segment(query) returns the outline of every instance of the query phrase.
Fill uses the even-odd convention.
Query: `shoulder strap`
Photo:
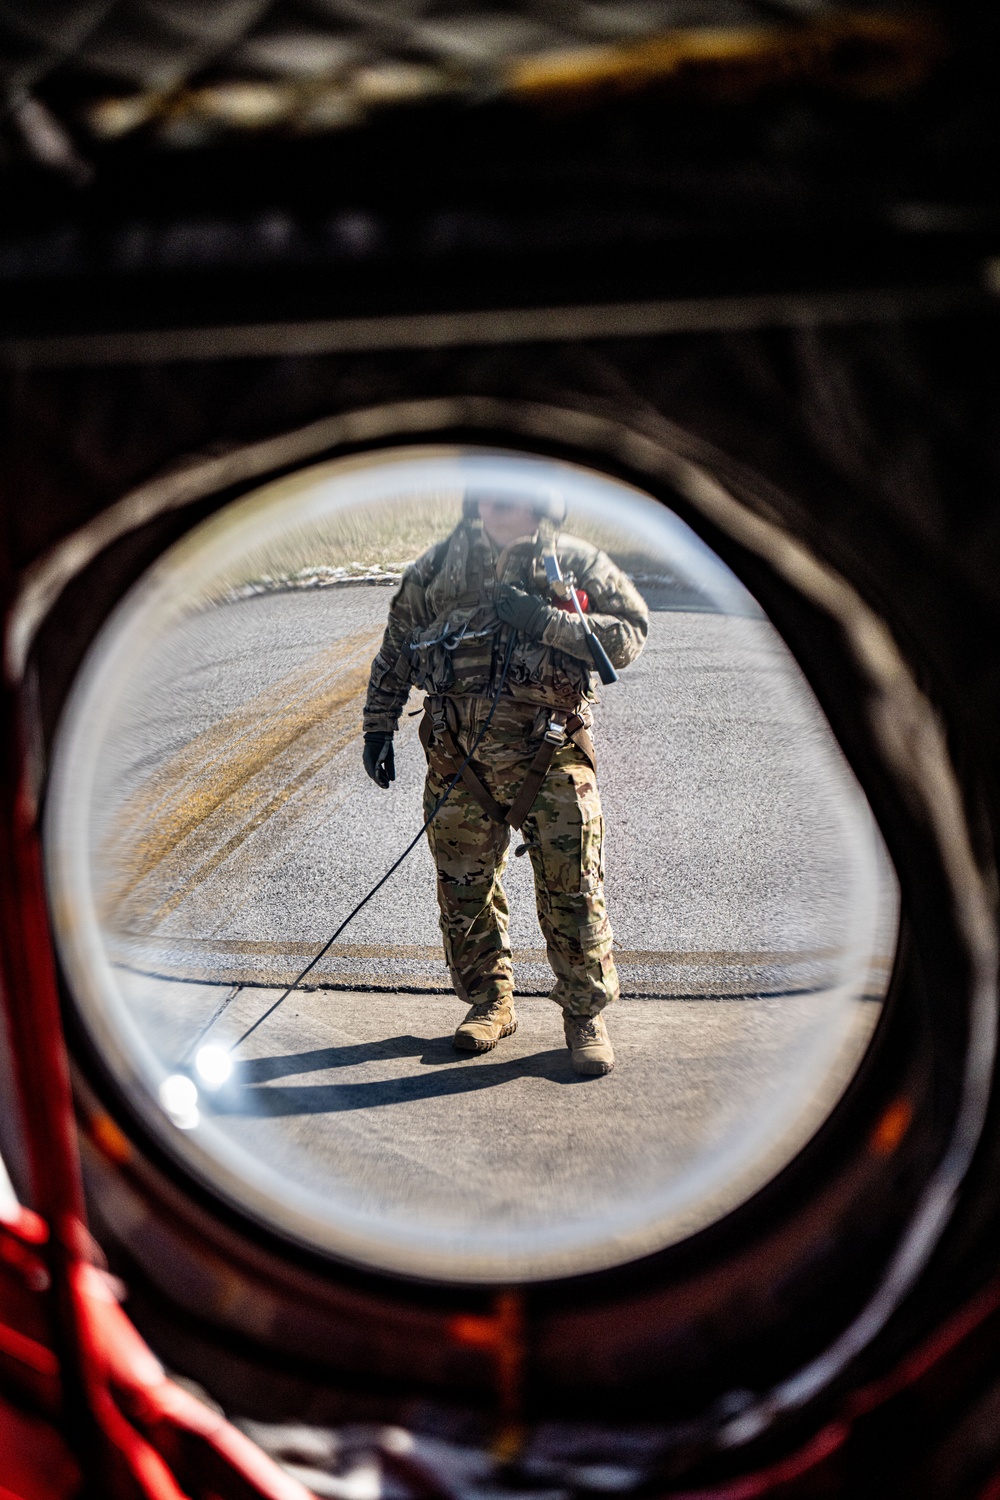
[[[441,570],[453,532],[439,542],[431,549],[430,566],[429,570],[421,580],[425,588],[433,581]]]

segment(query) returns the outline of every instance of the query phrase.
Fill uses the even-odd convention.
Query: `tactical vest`
[[[495,614],[494,601],[498,584],[503,581],[532,593],[549,593],[542,555],[556,543],[553,522],[542,519],[535,537],[510,544],[495,559],[490,541],[478,519],[465,518],[435,552],[433,573],[424,590],[431,625],[410,633],[394,675],[431,694],[488,696],[495,691],[511,630]],[[592,694],[588,664],[542,643],[518,640],[512,654],[504,693],[515,698],[574,709]]]

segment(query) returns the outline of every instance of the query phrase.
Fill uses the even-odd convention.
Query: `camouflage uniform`
[[[537,534],[497,550],[477,519],[467,514],[451,536],[423,555],[407,571],[392,604],[383,643],[373,663],[364,719],[365,732],[394,732],[411,685],[426,690],[425,707],[440,729],[423,735],[428,758],[425,804],[427,816],[457,769],[439,742],[444,722],[463,758],[486,719],[501,673],[510,632],[497,618],[492,602],[502,581],[548,597],[542,555],[555,541],[551,522],[541,520]],[[603,895],[603,820],[594,767],[584,749],[570,739],[557,750],[521,831],[534,872],[538,916],[557,983],[550,995],[568,1015],[593,1016],[618,996],[618,981],[612,954],[612,933]],[[445,955],[457,995],[472,1005],[511,997],[513,986],[507,900],[501,882],[509,847],[510,826],[493,821],[460,781],[427,831],[438,874],[438,897]],[[589,726],[594,695],[589,652],[579,620],[560,610],[547,624],[541,640],[515,642],[504,691],[471,767],[491,795],[503,808],[513,803],[554,709],[580,713]],[[646,606],[632,584],[605,554],[582,540],[561,535],[556,548],[562,568],[589,597],[589,620],[616,669],[628,665],[644,646],[648,623]]]

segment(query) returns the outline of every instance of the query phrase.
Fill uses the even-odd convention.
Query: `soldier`
[[[566,1040],[576,1072],[594,1076],[610,1072],[615,1058],[601,1012],[619,991],[603,888],[603,824],[592,741],[593,666],[583,625],[571,606],[552,597],[543,559],[557,554],[564,576],[573,575],[590,623],[615,668],[634,661],[647,638],[648,612],[636,588],[604,553],[581,539],[556,534],[566,508],[560,496],[549,493],[527,504],[523,496],[486,493],[466,498],[459,526],[407,569],[392,603],[382,645],[372,665],[364,717],[364,768],[382,789],[395,779],[392,737],[412,685],[426,691],[420,736],[427,758],[425,818],[456,774],[498,698],[488,731],[448,799],[427,830],[434,861],[445,956],[456,993],[471,1008],[454,1035],[456,1049],[485,1052],[516,1030],[507,899],[501,883],[512,826],[518,827],[533,868],[538,917],[556,982],[550,996],[563,1009]]]

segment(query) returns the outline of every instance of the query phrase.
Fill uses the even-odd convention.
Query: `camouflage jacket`
[[[501,581],[550,598],[542,554],[554,544],[564,575],[574,574],[577,587],[587,593],[589,621],[615,667],[621,669],[636,659],[646,640],[649,611],[635,587],[607,555],[585,541],[565,534],[555,538],[551,522],[541,521],[535,537],[519,539],[498,551],[478,520],[467,518],[443,541],[432,547],[407,569],[391,605],[382,644],[372,664],[364,716],[365,732],[394,732],[411,687],[449,696],[491,696],[499,680],[511,630],[495,615],[494,600]],[[592,661],[582,625],[575,615],[558,609],[546,625],[541,641],[518,641],[513,649],[504,694],[526,702],[575,710],[596,697],[592,683]]]

